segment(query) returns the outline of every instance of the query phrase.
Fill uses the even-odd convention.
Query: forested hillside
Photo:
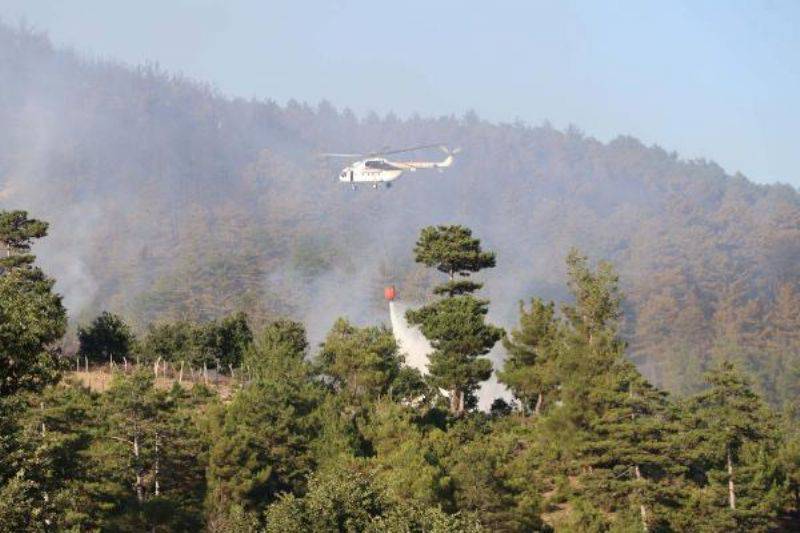
[[[413,251],[414,260],[439,277],[428,303],[405,312],[433,345],[426,374],[404,364],[404,355],[390,330],[379,325],[360,326],[338,319],[318,347],[310,347],[303,324],[281,318],[254,331],[244,313],[209,322],[174,321],[152,327],[138,338],[120,316],[104,312],[78,331],[79,349],[74,359],[57,349],[68,317],[52,280],[38,265],[30,245],[47,235],[48,224],[21,211],[0,211],[0,325],[0,531],[145,531],[398,533],[529,532],[797,532],[800,507],[800,433],[795,412],[780,414],[767,406],[738,366],[726,360],[704,375],[705,390],[681,400],[651,385],[625,357],[619,277],[609,262],[594,263],[575,249],[565,258],[569,304],[534,297],[518,310],[517,325],[507,332],[487,319],[490,302],[482,296],[484,271],[494,268],[499,257],[465,226],[443,225],[423,228]],[[493,373],[488,351],[501,340],[509,355],[496,376],[514,394],[511,402],[497,398],[487,413],[476,408],[478,387]],[[93,373],[108,378],[102,388],[82,381]],[[226,374],[224,390],[207,369]]]
[[[675,154],[623,136],[605,145],[572,129],[489,123],[475,116],[428,118],[358,117],[330,105],[278,104],[219,95],[213,88],[160,70],[156,65],[130,67],[54,49],[45,36],[0,25],[0,209],[23,208],[52,223],[50,237],[35,250],[54,278],[73,319],[84,322],[105,308],[128,318],[138,332],[157,320],[209,321],[242,310],[258,325],[282,314],[304,321],[314,342],[321,339],[336,317],[344,314],[360,324],[386,321],[378,287],[391,280],[406,299],[422,301],[432,281],[409,254],[421,226],[448,222],[468,225],[498,254],[497,267],[485,275],[492,320],[508,327],[517,320],[517,302],[534,294],[565,299],[563,258],[572,246],[616,264],[625,296],[627,354],[650,380],[680,394],[699,391],[704,370],[727,358],[738,362],[755,378],[755,387],[773,404],[782,405],[800,394],[800,195],[789,186],[759,186],[708,161],[685,161]],[[340,168],[314,157],[318,151],[355,151],[435,142],[464,148],[448,172],[407,174],[391,190],[352,190],[333,181]]]

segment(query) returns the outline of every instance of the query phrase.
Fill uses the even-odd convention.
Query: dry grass
[[[181,378],[179,373],[161,372],[155,380],[155,386],[160,389],[167,390],[172,388],[174,384],[179,382],[183,387],[191,389],[195,384],[204,383],[218,392],[221,398],[227,399],[231,396],[233,389],[240,383],[228,376],[214,375],[205,380],[199,372],[193,377],[187,371]],[[89,368],[89,371],[71,371],[65,373],[65,377],[70,378],[96,392],[104,392],[108,390],[115,374],[126,372],[122,367],[117,367],[110,372],[108,366]],[[127,373],[133,372],[135,365],[128,365]]]

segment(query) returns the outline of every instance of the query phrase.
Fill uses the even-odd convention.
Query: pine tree
[[[778,287],[774,300],[765,319],[764,343],[766,352],[769,356],[762,361],[764,371],[768,376],[767,380],[770,386],[768,389],[771,393],[769,400],[772,405],[781,406],[791,409],[800,408],[800,337],[800,293],[792,283],[785,283]]]
[[[498,372],[498,380],[507,385],[521,403],[526,412],[532,412],[539,415],[545,404],[545,399],[554,393],[558,385],[557,370],[557,361],[561,343],[560,323],[555,314],[555,306],[552,302],[546,303],[537,298],[532,298],[529,311],[520,303],[519,327],[511,332],[510,337],[503,338],[503,345],[507,353],[502,372]]]
[[[437,294],[446,294],[452,296],[459,294],[470,293],[480,289],[482,285],[468,280],[456,280],[456,275],[467,277],[471,274],[487,268],[495,267],[495,253],[482,251],[479,239],[473,238],[471,230],[462,226],[452,225],[450,226],[427,227],[422,230],[414,250],[416,261],[430,267],[435,267],[438,271],[448,275],[448,282],[440,285],[433,290]]]
[[[475,513],[486,528],[491,531],[517,532],[542,531],[540,486],[538,473],[527,464],[524,456],[527,435],[519,431],[519,427],[509,426],[500,422],[486,428],[467,439],[457,430],[451,431],[450,438],[455,441],[451,454],[447,458],[448,473],[452,483],[454,508],[462,512]]]
[[[242,367],[248,378],[257,380],[293,374],[289,379],[303,379],[311,373],[311,367],[305,361],[308,349],[308,343],[303,325],[294,321],[282,319],[268,324],[255,338],[254,342],[248,346],[243,355]]]
[[[29,253],[33,240],[42,238],[47,235],[48,223],[29,218],[26,211],[16,210],[18,211],[0,211],[0,243],[5,249],[3,255],[0,259],[0,274],[20,267],[24,268],[29,267],[33,264],[35,257]]]
[[[28,395],[14,407],[14,427],[6,426],[2,428],[5,442],[13,441],[13,447],[2,450],[4,466],[12,469],[12,476],[0,476],[9,478],[0,497],[0,514],[3,518],[2,527],[10,530],[66,530],[79,527],[86,523],[85,507],[87,502],[81,487],[87,482],[82,454],[88,447],[91,437],[92,414],[96,406],[93,398],[86,390],[72,386],[48,387],[39,394]],[[15,516],[24,520],[15,524]]]
[[[785,417],[783,424],[784,433],[779,454],[782,468],[786,476],[786,488],[789,501],[789,505],[793,508],[796,514],[800,513],[800,425],[789,417]]]
[[[563,404],[559,417],[579,431],[587,428],[587,421],[594,415],[602,414],[605,405],[594,397],[594,392],[602,390],[612,373],[612,369],[624,357],[625,343],[620,337],[619,322],[621,315],[621,297],[618,284],[618,277],[610,263],[601,262],[594,271],[589,266],[588,259],[573,249],[567,257],[568,285],[574,297],[574,304],[561,306],[565,321],[562,331],[563,344],[556,366],[556,380],[558,384],[558,398]]]
[[[207,509],[210,522],[228,521],[228,511],[235,505],[241,505],[244,511],[260,513],[283,492],[301,493],[314,466],[313,441],[319,430],[315,413],[322,398],[322,388],[313,380],[309,367],[301,360],[295,359],[292,370],[281,374],[283,366],[264,367],[252,382],[236,393],[229,405],[217,405],[209,414],[209,453]]]
[[[373,399],[387,393],[392,382],[399,373],[402,360],[398,353],[398,349],[395,339],[387,329],[375,327],[359,328],[353,326],[343,319],[339,319],[333,326],[322,345],[318,358],[318,369],[320,373],[330,378],[332,384],[337,391],[345,393],[351,399]]]
[[[139,369],[131,375],[116,374],[109,390],[100,397],[99,422],[93,443],[88,451],[88,479],[83,488],[91,505],[85,512],[90,516],[84,527],[114,530],[195,530],[202,526],[202,505],[205,488],[204,442],[191,413],[209,400],[199,385],[189,394],[177,385],[169,392],[154,388],[154,376],[148,369]]]
[[[159,428],[159,419],[167,404],[163,393],[154,389],[152,373],[142,368],[130,376],[116,374],[108,391],[102,396],[101,411],[101,428],[89,454],[91,458],[91,483],[87,484],[92,499],[99,504],[93,514],[94,523],[103,527],[145,527],[146,521],[145,510],[148,502],[159,494],[156,443],[155,436]]]
[[[24,211],[2,212],[0,214],[0,243],[6,247],[6,256],[0,264],[0,364],[0,398],[9,396],[20,390],[38,390],[57,379],[59,366],[52,344],[63,336],[66,328],[66,312],[62,304],[61,297],[53,292],[54,280],[50,279],[37,267],[33,266],[34,257],[29,251],[33,240],[46,235],[47,223],[29,219]]]
[[[566,258],[568,277],[568,286],[575,300],[573,305],[564,306],[562,310],[573,329],[592,351],[604,350],[619,342],[617,338],[619,321],[621,317],[621,304],[622,298],[619,288],[619,278],[612,265],[607,262],[600,262],[594,272],[589,266],[587,257],[573,248]]]
[[[774,419],[759,397],[752,389],[749,382],[731,362],[724,362],[707,376],[709,388],[692,398],[689,403],[690,415],[686,440],[692,443],[694,449],[693,458],[694,469],[704,472],[710,489],[719,491],[724,485],[724,500],[729,512],[741,527],[760,528],[768,526],[776,511],[777,475],[768,464],[762,462],[766,454],[774,457],[776,442]]]
[[[240,366],[245,350],[253,343],[253,335],[248,323],[246,313],[239,312],[215,321],[210,322],[196,329],[194,342],[207,365],[216,367],[219,371],[226,371]]]
[[[583,480],[586,492],[598,506],[624,513],[633,508],[638,512],[640,526],[645,530],[661,530],[669,524],[670,510],[678,506],[679,496],[674,480],[683,471],[675,458],[673,443],[679,427],[665,393],[654,388],[642,377],[631,363],[621,359],[595,384],[596,390],[591,394],[598,405],[598,416],[590,418],[586,441],[581,447],[581,463],[586,470]]]
[[[417,419],[418,413],[413,409],[384,399],[377,401],[362,425],[363,437],[368,440],[372,454],[368,464],[375,469],[375,478],[386,488],[387,494],[397,501],[413,502],[426,505],[434,505],[448,502],[451,485],[445,466],[438,456],[436,447],[437,439],[443,438],[443,431],[432,429],[426,432]]]
[[[80,345],[79,354],[96,363],[103,363],[115,360],[118,364],[125,358],[129,357],[135,342],[135,337],[126,323],[117,315],[104,311],[94,319],[88,327],[79,327],[77,334]]]
[[[466,277],[473,273],[495,265],[495,255],[491,252],[483,252],[478,239],[473,238],[470,230],[460,226],[440,226],[423,228],[415,249],[416,261],[448,274],[448,281],[434,288],[434,294],[447,296],[417,310],[409,310],[406,315],[410,323],[419,325],[422,332],[430,341],[435,351],[430,355],[429,369],[431,382],[434,386],[450,391],[450,410],[452,414],[461,415],[467,407],[475,402],[475,393],[480,383],[490,377],[492,370],[491,361],[480,356],[486,355],[503,335],[503,330],[485,322],[489,301],[476,299],[471,293],[479,289],[481,284],[468,280],[455,280],[456,274]]]
[[[318,473],[311,477],[307,494],[300,498],[290,495],[284,495],[265,512],[266,529],[268,533],[295,531],[363,532],[372,533],[384,532],[402,533],[430,531],[440,533],[477,533],[483,530],[475,516],[467,514],[461,515],[447,515],[436,507],[393,501],[369,471],[365,471],[358,463],[344,463],[337,468]]]

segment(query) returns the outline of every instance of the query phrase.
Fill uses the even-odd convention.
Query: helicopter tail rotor
[[[439,146],[439,147],[446,155],[450,156],[455,155],[461,152],[463,150],[459,147],[452,149],[451,149],[444,145]]]

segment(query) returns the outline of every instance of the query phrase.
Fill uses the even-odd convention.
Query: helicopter
[[[438,144],[432,144],[400,149],[362,154],[358,153],[329,153],[319,154],[324,157],[359,159],[342,170],[337,179],[343,183],[350,183],[354,191],[357,183],[370,183],[375,190],[382,182],[387,188],[391,187],[393,181],[400,177],[406,171],[412,172],[422,169],[434,169],[441,170],[452,165],[454,155],[460,152],[460,147],[452,150],[445,146]],[[438,148],[446,154],[445,160],[437,161],[391,161],[384,156],[421,150],[429,148]]]

